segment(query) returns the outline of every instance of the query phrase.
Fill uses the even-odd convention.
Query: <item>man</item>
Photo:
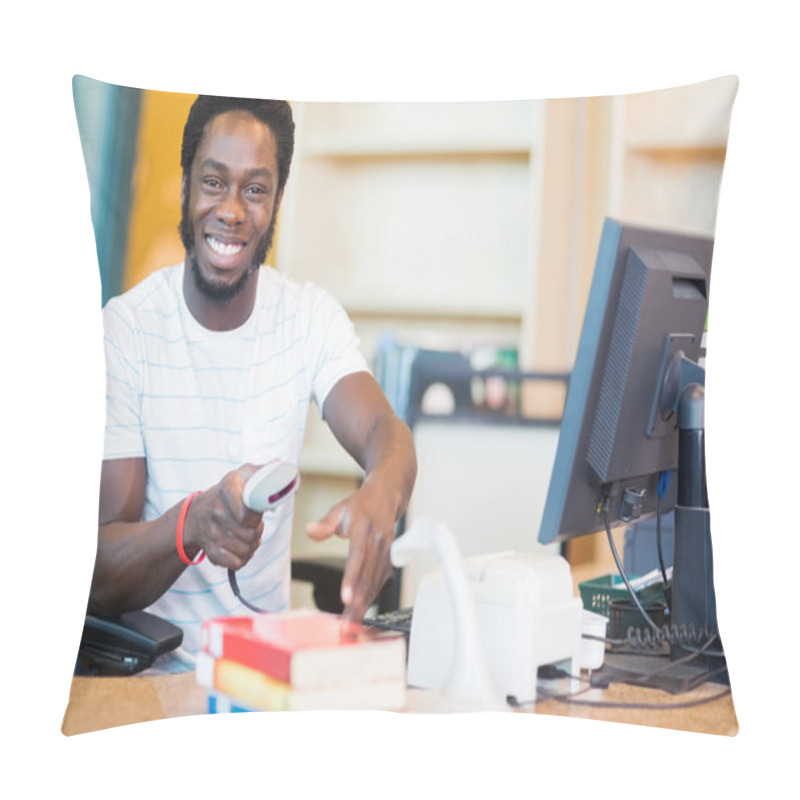
[[[247,599],[270,611],[288,608],[292,503],[261,515],[246,508],[241,500],[244,484],[260,465],[277,458],[298,462],[310,400],[314,400],[339,442],[366,469],[363,484],[306,531],[314,540],[336,535],[349,539],[350,549],[340,592],[346,617],[359,620],[389,575],[389,551],[396,523],[406,508],[417,470],[411,432],[394,414],[366,366],[349,319],[331,295],[311,285],[297,285],[263,264],[269,247],[293,152],[294,125],[288,103],[200,96],[190,110],[183,136],[180,234],[186,251],[184,264],[158,271],[104,308],[107,381],[107,419],[100,496],[98,549],[89,605],[92,611],[111,614],[144,607],[184,628],[184,643],[164,669],[184,669],[192,667],[202,621],[211,616],[246,613],[228,587],[226,569],[237,570],[237,581]]]

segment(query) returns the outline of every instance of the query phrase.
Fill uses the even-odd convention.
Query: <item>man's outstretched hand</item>
[[[310,538],[320,541],[335,535],[350,541],[350,547],[341,587],[341,598],[344,608],[343,616],[347,619],[360,622],[368,608],[391,575],[390,548],[394,538],[396,499],[387,488],[371,485],[368,478],[361,487],[331,509],[322,519],[307,526],[306,531]]]

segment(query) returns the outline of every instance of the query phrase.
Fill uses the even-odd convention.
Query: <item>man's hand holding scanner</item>
[[[250,560],[260,544],[263,530],[262,514],[247,508],[242,500],[246,480],[257,471],[258,466],[246,464],[228,473],[216,484],[178,503],[162,516],[150,521],[142,520],[146,469],[144,459],[104,460],[101,476],[99,527],[99,542],[89,604],[92,613],[113,614],[146,608],[169,588],[190,562],[196,562],[204,556],[213,564],[237,570]],[[186,560],[182,559],[175,544],[178,527]]]
[[[183,534],[186,554],[192,559],[202,550],[212,564],[237,571],[250,560],[260,544],[263,531],[263,514],[247,507],[242,499],[246,481],[259,470],[257,466],[247,464],[225,475],[219,483],[199,494],[192,500],[186,515]]]

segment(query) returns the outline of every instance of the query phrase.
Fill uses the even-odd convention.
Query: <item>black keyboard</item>
[[[386,612],[379,614],[372,618],[364,618],[363,624],[367,626],[385,630],[398,631],[408,635],[410,630],[413,608],[404,608]]]

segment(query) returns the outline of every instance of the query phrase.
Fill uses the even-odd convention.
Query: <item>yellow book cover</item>
[[[257,670],[227,659],[213,659],[213,685],[209,686],[250,708],[267,711],[312,710],[403,710],[406,702],[406,689],[404,680],[399,678],[317,689],[300,690]]]

